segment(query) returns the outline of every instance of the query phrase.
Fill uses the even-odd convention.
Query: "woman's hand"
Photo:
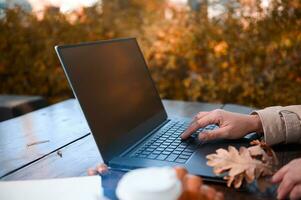
[[[277,198],[280,199],[290,198],[291,199],[301,199],[301,159],[295,159],[280,169],[272,178],[272,182],[275,183],[280,183],[280,184],[277,191]]]
[[[263,132],[261,123],[260,119],[258,115],[247,115],[236,113],[226,111],[219,109],[209,112],[201,112],[196,115],[188,128],[182,135],[182,139],[186,139],[192,134],[200,128],[202,128],[210,124],[215,124],[219,126],[219,128],[211,131],[204,131],[199,135],[199,139],[203,141],[217,139],[237,139],[243,137],[249,133],[254,132]]]
[[[89,168],[87,171],[88,176],[91,176],[99,174],[100,175],[104,174],[108,172],[108,168],[106,164],[102,163],[103,164],[99,164],[94,168]]]

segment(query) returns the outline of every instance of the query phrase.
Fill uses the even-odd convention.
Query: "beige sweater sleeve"
[[[252,112],[252,114],[258,114],[261,120],[263,128],[264,134],[264,138],[267,144],[272,145],[280,143],[301,143],[301,105],[295,105],[289,106],[284,107],[280,106],[268,107],[264,109]]]

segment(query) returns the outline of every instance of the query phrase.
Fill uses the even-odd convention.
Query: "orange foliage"
[[[243,4],[238,8],[228,6],[225,13],[220,16],[213,18],[206,17],[206,12],[196,13],[184,6],[174,6],[162,0],[147,1],[133,0],[104,0],[102,4],[98,4],[90,8],[85,8],[76,13],[62,14],[55,8],[49,8],[44,12],[44,17],[41,21],[32,13],[26,13],[17,8],[6,11],[5,17],[0,19],[0,93],[29,94],[36,94],[48,97],[51,102],[62,100],[71,96],[70,90],[53,49],[54,45],[106,39],[120,37],[137,37],[147,60],[153,77],[162,98],[215,102],[229,102],[262,107],[272,105],[300,104],[301,90],[301,6],[298,0],[288,1],[271,0],[270,9],[266,12],[259,8],[257,4],[253,5],[252,9],[258,17],[245,16]]]

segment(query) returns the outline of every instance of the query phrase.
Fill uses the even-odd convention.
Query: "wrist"
[[[251,119],[252,119],[251,121],[253,129],[252,131],[256,132],[257,133],[263,133],[263,129],[262,124],[260,117],[256,114],[252,114],[254,115],[250,115]]]

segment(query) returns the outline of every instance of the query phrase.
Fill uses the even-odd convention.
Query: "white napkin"
[[[101,200],[105,199],[103,196],[103,190],[101,186],[101,176],[88,176],[86,177],[62,178],[55,179],[41,180],[15,181],[0,181],[0,199],[3,200],[84,200]]]

